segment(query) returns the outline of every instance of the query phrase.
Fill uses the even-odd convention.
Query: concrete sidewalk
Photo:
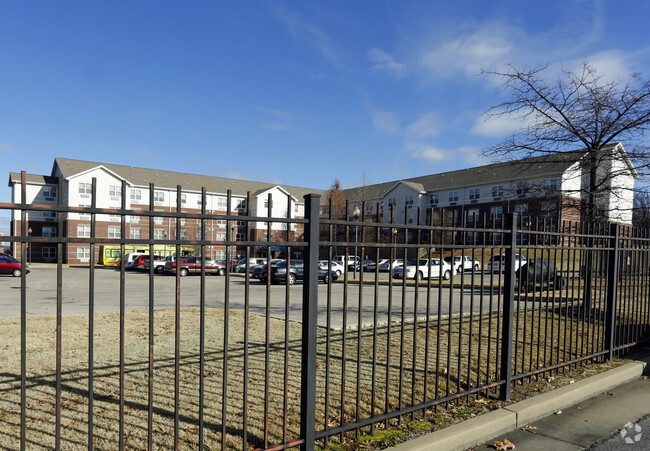
[[[641,359],[545,393],[398,445],[396,449],[400,451],[449,450],[494,450],[493,442],[507,439],[519,449],[530,450],[577,450],[587,448],[608,439],[615,444],[620,440],[620,447],[624,449],[649,449],[646,439],[650,440],[650,430],[641,432],[641,438],[645,434],[645,438],[628,445],[620,435],[620,431],[628,423],[634,424],[638,420],[650,415],[650,379],[641,376],[650,374],[650,352]],[[639,431],[629,432],[636,438]],[[532,426],[527,432],[521,428]]]

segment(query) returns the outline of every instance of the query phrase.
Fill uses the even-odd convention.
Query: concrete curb
[[[529,423],[581,402],[594,396],[640,377],[648,363],[644,361],[634,361],[624,365],[559,388],[462,422],[397,445],[395,449],[399,451],[451,450],[466,449],[506,432],[525,426]]]

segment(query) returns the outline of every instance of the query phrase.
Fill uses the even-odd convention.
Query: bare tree
[[[633,226],[643,228],[650,228],[650,193],[640,191],[635,193],[634,202]]]
[[[642,176],[646,174],[650,160],[645,136],[650,129],[650,81],[643,80],[639,74],[632,74],[628,80],[613,80],[605,77],[586,61],[576,70],[562,70],[553,78],[547,65],[526,71],[510,65],[503,71],[483,71],[483,75],[495,76],[503,80],[503,91],[510,95],[508,99],[487,109],[486,118],[507,118],[521,121],[521,128],[503,141],[486,149],[483,154],[495,161],[508,161],[530,157],[545,157],[536,161],[552,163],[566,157],[567,151],[579,149],[585,154],[581,159],[582,171],[587,177],[580,187],[584,219],[596,221],[603,218],[597,201],[605,192],[611,195],[621,195],[620,189],[613,188],[613,181],[631,170]],[[635,168],[611,164],[613,159],[628,158]],[[625,156],[611,151],[613,145],[620,142],[625,146]]]
[[[336,179],[328,192],[325,208],[327,213],[329,214],[331,209],[332,219],[340,219],[345,217],[346,209],[346,202],[344,194],[341,188],[340,181]]]

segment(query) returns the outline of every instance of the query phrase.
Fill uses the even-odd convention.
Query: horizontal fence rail
[[[182,186],[176,188],[176,206],[164,211],[156,207],[153,184],[146,209],[126,209],[127,184],[121,185],[120,208],[97,207],[97,181],[93,179],[89,207],[27,204],[24,177],[21,203],[0,203],[0,209],[11,210],[15,234],[4,238],[21,264],[20,277],[0,276],[0,289],[6,294],[0,324],[4,346],[0,346],[0,446],[9,449],[86,447],[90,448],[311,449],[355,441],[359,436],[415,419],[435,418],[462,403],[493,399],[507,400],[514,386],[580,364],[614,358],[650,337],[650,236],[644,231],[613,225],[549,221],[513,214],[476,217],[412,208],[398,221],[392,208],[323,204],[318,195],[304,196],[304,215],[296,218],[296,200],[288,197],[284,217],[252,215],[253,194],[248,194],[244,208],[232,212],[230,191],[224,211],[208,211],[204,188],[199,209],[184,208]],[[54,211],[51,236],[34,236],[36,212]],[[126,255],[134,247],[149,255],[148,267],[135,272],[127,268]],[[32,264],[32,247],[55,249],[41,252],[53,262]],[[129,221],[147,226],[145,235],[127,238]],[[273,206],[272,195],[255,202]],[[71,215],[82,213],[86,219],[74,222]],[[87,262],[67,264],[79,255]],[[112,220],[112,236],[103,233]]]

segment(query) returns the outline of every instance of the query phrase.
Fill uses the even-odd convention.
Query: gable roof
[[[514,181],[544,177],[564,173],[569,167],[578,162],[586,155],[587,150],[577,150],[527,158],[446,172],[398,180],[343,190],[345,197],[351,201],[376,200],[380,198],[397,184],[401,182],[425,192],[443,191],[459,187],[470,187],[492,183]],[[621,144],[617,143],[604,147],[604,149],[617,150],[621,152],[629,167],[633,169]]]
[[[153,183],[156,188],[176,189],[179,184],[186,191],[193,191],[200,192],[204,186],[209,193],[226,193],[229,188],[233,195],[244,196],[250,191],[252,193],[266,190],[280,186],[301,202],[305,194],[316,193],[326,197],[327,191],[316,189],[283,185],[272,183],[259,182],[186,173],[102,163],[56,157],[52,171],[53,176],[59,170],[66,180],[77,174],[96,168],[102,167],[123,178],[133,185],[148,188],[149,183]]]

